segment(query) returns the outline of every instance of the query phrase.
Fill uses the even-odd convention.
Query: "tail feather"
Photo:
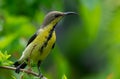
[[[17,60],[13,65],[16,67],[20,65],[20,64]]]
[[[17,61],[13,64],[16,68],[15,72],[18,73],[20,72],[20,69],[23,69],[27,66],[26,62],[21,63],[18,61]]]

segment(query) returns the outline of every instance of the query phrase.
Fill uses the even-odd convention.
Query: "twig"
[[[39,77],[42,79],[48,79],[44,76],[40,77],[37,73],[24,69],[20,69],[20,71],[25,73],[30,74],[34,76]],[[0,68],[12,70],[16,70],[16,68],[15,67],[5,66],[0,66]]]
[[[38,77],[40,76],[36,73],[25,69],[20,69],[21,72],[24,72]],[[2,68],[12,70],[16,70],[16,68],[14,67],[4,66],[0,66],[0,68]]]
[[[20,69],[21,72],[24,72],[28,74],[34,75],[34,76],[38,77],[40,76],[36,73],[25,69]],[[16,68],[14,67],[4,66],[0,66],[0,68],[12,70],[16,70]]]

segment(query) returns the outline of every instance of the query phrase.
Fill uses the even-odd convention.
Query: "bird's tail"
[[[26,62],[21,63],[18,61],[17,61],[13,64],[16,68],[16,71],[14,72],[19,73],[20,71],[20,69],[24,69],[27,65]]]
[[[18,61],[17,61],[13,64],[15,67],[19,67],[18,66],[22,69],[24,69],[25,68],[27,64],[25,62],[21,63]]]

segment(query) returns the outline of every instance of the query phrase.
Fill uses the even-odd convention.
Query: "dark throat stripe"
[[[49,34],[46,41],[45,41],[40,49],[40,54],[44,53],[43,52],[43,50],[46,46],[47,48],[47,45],[52,36],[54,30],[56,25],[54,26],[53,27],[49,32]]]

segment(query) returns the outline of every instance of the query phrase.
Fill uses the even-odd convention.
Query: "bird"
[[[38,71],[40,77],[43,76],[40,71],[40,66],[42,61],[47,57],[50,52],[54,47],[55,46],[56,38],[55,28],[56,26],[63,17],[67,15],[76,14],[75,12],[65,12],[55,11],[51,11],[47,14],[46,15],[43,22],[40,27],[33,36],[29,39],[27,44],[23,52],[22,53],[21,57],[13,64],[16,68],[15,72],[18,73],[20,72],[20,69],[24,69],[25,67],[31,63],[35,63],[37,65]]]

